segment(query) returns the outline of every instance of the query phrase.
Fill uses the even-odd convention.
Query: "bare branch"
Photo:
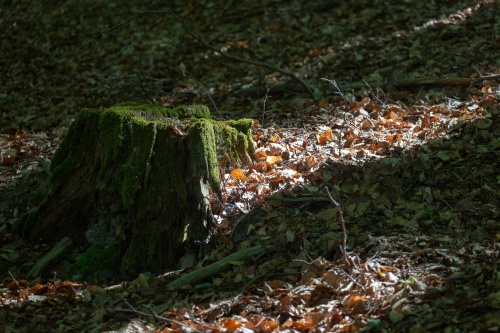
[[[347,244],[346,246],[347,240],[347,234],[345,225],[345,221],[343,216],[343,212],[341,206],[331,195],[327,186],[325,186],[326,191],[332,203],[336,206],[339,211],[339,221],[340,219],[343,234],[342,245],[342,251],[346,262],[349,262],[347,254]]]

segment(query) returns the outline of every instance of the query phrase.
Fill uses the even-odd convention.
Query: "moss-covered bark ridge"
[[[75,243],[85,246],[91,250],[113,247],[119,253],[121,273],[134,274],[144,271],[159,271],[175,263],[184,250],[184,244],[205,240],[212,220],[209,199],[209,184],[213,193],[220,194],[219,163],[225,167],[250,162],[250,155],[253,148],[250,132],[252,120],[218,121],[211,119],[208,108],[202,105],[184,106],[173,109],[168,109],[153,105],[142,105],[131,103],[123,103],[104,110],[88,109],[81,110],[53,159],[51,166],[52,175],[48,195],[38,210],[31,236],[54,242],[65,236],[72,237]]]

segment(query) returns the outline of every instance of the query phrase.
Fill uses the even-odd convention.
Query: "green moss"
[[[203,105],[184,105],[176,107],[173,111],[176,115],[177,113],[177,117],[181,119],[186,118],[199,118],[210,119],[212,118],[210,112],[210,111],[207,106]]]
[[[101,157],[101,169],[99,173],[99,180],[103,180],[112,164],[117,158],[123,138],[123,130],[124,116],[118,112],[114,111],[109,112],[103,112],[99,120],[99,138]]]
[[[234,167],[237,163],[241,162],[246,164],[251,160],[249,154],[253,149],[253,144],[250,131],[252,123],[252,119],[244,119],[233,121],[220,122],[207,119],[198,119],[190,127],[188,131],[188,143],[191,156],[194,158],[192,168],[193,174],[197,174],[201,171],[203,176],[208,180],[211,187],[214,192],[220,195],[219,165]]]
[[[124,204],[128,207],[133,201],[135,195],[140,188],[143,176],[151,156],[156,134],[155,125],[168,123],[168,117],[175,117],[196,119],[188,131],[190,149],[194,156],[200,156],[192,165],[193,169],[203,170],[213,190],[220,195],[220,183],[218,167],[218,161],[233,166],[240,161],[246,163],[250,160],[248,154],[253,148],[250,131],[252,120],[244,119],[234,121],[220,122],[211,120],[209,109],[205,105],[179,106],[173,110],[154,105],[144,105],[126,102],[102,111],[94,109],[82,109],[69,131],[67,137],[56,152],[51,165],[52,175],[49,195],[53,193],[67,177],[81,162],[86,152],[92,151],[91,146],[99,143],[98,153],[101,166],[98,177],[99,181],[104,180],[107,174],[114,174],[114,186],[120,191]],[[131,135],[131,146],[123,149],[128,155],[117,161],[126,135]],[[120,163],[118,173],[114,172],[112,166]],[[217,145],[221,156],[217,156]]]
[[[123,174],[123,184],[121,189],[122,197],[125,206],[128,208],[133,201],[136,193],[141,187],[141,183],[152,153],[156,135],[156,122],[149,122],[141,118],[135,117],[132,120],[132,135],[130,155],[122,170]]]
[[[253,120],[244,118],[245,119],[234,120],[230,120],[226,121],[227,124],[242,133],[246,135],[248,135],[248,139],[251,139],[251,127],[253,123]]]
[[[158,256],[168,254],[169,251],[161,251],[161,246],[165,244],[166,238],[171,239],[172,232],[175,232],[175,226],[171,226],[171,221],[180,221],[185,211],[184,205],[187,200],[187,182],[185,175],[186,158],[185,154],[184,141],[179,140],[174,130],[164,123],[157,123],[157,135],[154,146],[155,153],[150,160],[151,170],[148,185],[148,190],[139,194],[137,200],[137,220],[143,221],[140,227],[125,254],[121,266],[121,272],[125,274],[132,271],[142,271],[151,269],[152,264],[158,263],[160,269],[161,264],[168,260]],[[164,220],[158,221],[158,215],[168,215],[170,223]],[[165,184],[170,185],[165,189]],[[142,251],[137,251],[138,247]]]
[[[94,268],[119,267],[122,273],[150,270],[160,270],[177,260],[182,247],[171,242],[202,240],[208,228],[203,223],[207,216],[202,212],[198,215],[185,211],[191,203],[206,199],[209,194],[195,191],[199,182],[208,182],[214,192],[220,196],[219,166],[221,162],[233,165],[240,162],[246,163],[250,161],[249,154],[253,148],[250,130],[252,123],[250,119],[222,122],[211,120],[208,107],[199,105],[179,107],[173,110],[153,105],[141,105],[134,103],[123,103],[104,110],[85,109],[80,112],[56,154],[51,165],[53,172],[48,198],[83,162],[87,163],[98,189],[108,191],[98,199],[99,209],[105,209],[111,202],[110,215],[120,211],[130,217],[129,225],[123,224],[124,235],[133,237],[123,249],[125,253],[120,263],[107,261],[108,250],[89,250],[71,267],[71,272],[84,276],[92,274]],[[95,222],[97,212],[93,212],[89,219]],[[33,224],[37,222],[33,217],[27,223]],[[187,132],[187,137],[178,132]],[[95,184],[86,184],[91,189]],[[99,175],[95,181],[95,172]],[[203,192],[207,187],[201,186]]]
[[[132,102],[126,102],[115,105],[109,108],[107,111],[114,111],[122,114],[124,113],[130,116],[139,116],[144,118],[147,120],[159,120],[162,118],[175,118],[179,119],[192,118],[200,118],[211,119],[210,111],[206,105],[185,105],[179,106],[174,109],[165,108],[157,105],[147,104],[145,105]]]
[[[146,118],[151,117],[151,118],[168,117],[171,115],[171,109],[165,108],[158,105],[150,104],[140,104],[132,102],[125,102],[113,106],[106,110],[109,112],[116,112],[128,116],[142,116]]]
[[[104,249],[89,249],[77,259],[77,261],[68,267],[68,274],[78,279],[94,278],[98,279],[111,276],[118,270],[119,264],[119,247],[118,243],[114,243],[114,244]]]
[[[219,159],[219,164],[223,167],[235,167],[237,163],[248,164],[251,160],[249,155],[253,150],[254,148],[250,129],[253,122],[251,119],[241,119],[239,120],[231,120],[224,122],[217,122],[215,127],[218,143],[219,153],[222,155]]]
[[[214,130],[214,122],[210,120],[200,119],[191,126],[188,131],[188,147],[192,160],[191,169],[194,176],[203,173],[200,175],[207,179],[213,191],[220,196],[221,194],[219,172],[217,160],[217,145],[216,136]]]

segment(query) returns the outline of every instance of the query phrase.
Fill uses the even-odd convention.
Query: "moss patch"
[[[210,185],[215,192],[220,195],[220,182],[217,158],[217,152],[215,148],[217,145],[213,121],[202,119],[197,121],[189,128],[188,135],[188,149],[193,157],[191,168],[194,175],[202,172],[202,177],[208,180]]]
[[[188,196],[188,181],[185,177],[185,167],[187,159],[183,141],[178,139],[176,134],[167,124],[157,123],[157,135],[154,145],[154,154],[151,158],[150,165],[148,169],[150,173],[147,178],[147,190],[139,193],[136,201],[137,209],[137,220],[143,221],[134,233],[133,238],[122,260],[120,271],[125,274],[132,271],[146,271],[158,264],[157,270],[162,263],[170,260],[161,256],[174,255],[175,247],[183,241],[178,239],[181,229],[173,222],[182,220]],[[178,244],[166,244],[166,240],[170,238]],[[169,221],[161,220],[163,215],[169,215]]]
[[[133,274],[143,271],[159,271],[177,261],[186,243],[201,242],[206,239],[212,218],[210,210],[208,185],[216,194],[221,195],[219,172],[220,162],[225,167],[239,163],[248,163],[253,146],[250,131],[252,120],[218,121],[211,119],[209,109],[204,105],[182,106],[172,110],[153,105],[141,105],[133,103],[123,103],[104,110],[85,109],[80,112],[55,156],[51,166],[53,172],[49,193],[37,212],[38,220],[32,219],[26,222],[34,225],[32,233],[55,238],[61,235],[69,235],[81,246],[96,245],[105,249],[117,234],[122,235],[120,249],[123,255],[116,266],[125,274]],[[78,261],[73,268],[78,274],[85,275],[91,272],[89,267],[105,259],[103,250],[91,250]],[[72,224],[61,221],[68,216]],[[53,236],[54,228],[59,233]]]
[[[241,119],[239,120],[230,120],[222,123],[218,122],[215,128],[218,140],[217,144],[219,153],[223,157],[218,159],[220,167],[235,167],[237,163],[248,164],[251,160],[250,155],[249,154],[253,152],[254,146],[251,134],[251,127],[254,122],[250,119]]]
[[[141,182],[150,159],[156,135],[156,124],[173,124],[183,130],[188,129],[189,144],[192,151],[207,158],[199,161],[192,167],[203,168],[215,193],[220,193],[220,184],[218,168],[220,162],[224,167],[233,166],[238,162],[249,163],[249,153],[253,148],[250,131],[252,120],[245,119],[222,122],[211,120],[209,109],[203,105],[181,106],[174,109],[169,109],[154,105],[144,105],[126,102],[102,111],[94,109],[83,109],[78,115],[67,136],[56,153],[51,165],[53,176],[51,180],[51,194],[55,191],[72,170],[81,162],[85,154],[95,142],[91,140],[99,139],[98,159],[100,164],[98,180],[102,181],[109,175],[113,164],[121,163],[119,174],[113,173],[115,186],[119,187],[124,205],[129,206],[132,202],[136,193],[141,187]],[[120,151],[126,151],[128,156],[120,156]],[[123,144],[129,144],[132,148],[123,149]],[[181,123],[177,119],[184,119]]]
[[[119,244],[115,244],[103,249],[90,249],[88,250],[78,258],[76,262],[69,266],[67,274],[77,279],[95,279],[99,280],[103,278],[108,278],[113,276],[118,271],[120,255],[119,254]]]
[[[121,192],[123,201],[127,208],[132,202],[136,193],[141,187],[141,183],[152,153],[156,135],[156,126],[155,122],[149,122],[141,118],[135,117],[132,120],[132,136],[130,154],[126,162],[122,167],[123,177]]]

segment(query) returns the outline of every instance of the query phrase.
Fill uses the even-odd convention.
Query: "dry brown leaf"
[[[247,181],[255,183],[260,182],[264,180],[264,177],[260,174],[256,172],[253,172],[247,176]]]
[[[224,326],[229,333],[233,332],[239,328],[243,325],[242,323],[236,320],[229,318],[223,318],[222,321],[223,326]]]
[[[279,142],[280,141],[280,137],[275,135],[274,135],[270,137],[269,140],[270,142],[275,143]]]
[[[322,100],[317,103],[317,107],[321,108],[325,108],[329,106],[329,104],[327,100]]]
[[[365,130],[369,130],[372,126],[371,122],[366,119],[363,119],[361,122],[361,129],[367,131]]]
[[[358,136],[353,133],[350,133],[347,137],[345,142],[344,147],[349,148],[358,137]]]
[[[254,156],[257,160],[261,161],[266,160],[267,155],[266,150],[268,149],[264,148],[257,148],[254,153]]]
[[[307,159],[307,163],[308,169],[310,169],[314,166],[317,165],[317,162],[314,156],[308,156]]]
[[[367,299],[358,295],[353,295],[355,296],[350,296],[347,301],[347,306],[352,308],[360,302],[366,302],[367,300]]]
[[[238,168],[231,171],[231,176],[235,179],[243,182],[247,179],[243,171],[243,170]]]
[[[317,137],[319,145],[325,145],[329,142],[333,141],[333,136],[332,131],[331,129],[327,129],[325,132]]]
[[[266,161],[268,163],[272,165],[279,164],[283,161],[281,157],[279,156],[267,156]]]
[[[249,169],[252,170],[254,170],[258,172],[267,172],[271,170],[272,169],[272,165],[269,163],[265,161],[264,162],[260,162],[256,164],[252,165],[253,166]]]
[[[283,152],[284,148],[283,146],[277,143],[271,143],[267,148],[267,155],[269,155],[274,156],[279,155]]]

